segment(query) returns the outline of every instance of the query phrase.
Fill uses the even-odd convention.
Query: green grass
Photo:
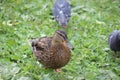
[[[67,33],[71,43],[74,47],[75,48],[72,52],[72,56],[70,62],[64,67],[62,67],[63,72],[59,73],[56,73],[49,69],[47,70],[42,67],[42,65],[37,62],[33,55],[30,47],[28,43],[28,39],[33,38],[37,38],[45,36],[52,36],[56,30],[60,29],[64,29],[57,26],[59,25],[53,20],[52,11],[51,12],[53,5],[54,0],[0,0],[0,80],[120,80],[120,58],[117,58],[115,61],[113,57],[113,52],[109,49],[107,41],[109,35],[112,31],[116,29],[120,29],[120,1],[118,0],[69,0],[70,3],[72,7],[72,13],[68,28],[64,30],[67,32]]]

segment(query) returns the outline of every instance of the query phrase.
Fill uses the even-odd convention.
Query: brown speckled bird
[[[71,49],[73,49],[73,48],[69,42],[68,38],[65,32],[61,30],[57,30],[53,36],[54,37],[44,37],[37,39],[32,39],[30,42],[32,49],[33,53],[38,61],[46,67],[44,68],[51,68],[55,69],[56,72],[60,72],[60,68],[66,65],[69,61],[71,57]]]

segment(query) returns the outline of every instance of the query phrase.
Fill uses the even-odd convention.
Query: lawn
[[[120,80],[120,58],[114,59],[113,54],[114,52],[109,49],[108,42],[107,42],[109,34],[114,30],[116,29],[120,29],[120,0],[69,0],[67,1],[71,4],[72,12],[71,17],[68,26],[70,26],[66,29],[59,27],[55,20],[53,18],[52,14],[52,10],[53,4],[55,0],[0,0],[0,80]],[[55,73],[53,70],[49,69],[45,69],[35,58],[32,53],[28,40],[32,38],[37,38],[45,36],[52,36],[56,30],[60,30],[59,29],[65,30],[71,43],[74,47],[75,48],[72,52],[72,56],[70,61],[66,66],[62,67],[63,72],[59,73]]]

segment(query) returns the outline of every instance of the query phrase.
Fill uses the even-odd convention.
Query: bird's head
[[[65,46],[66,46],[70,49],[73,50],[74,49],[72,45],[71,45],[65,32],[61,30],[57,30],[54,35],[53,38],[52,43],[53,45],[62,44]]]

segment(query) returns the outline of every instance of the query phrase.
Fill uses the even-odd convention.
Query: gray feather
[[[54,3],[53,10],[53,15],[55,19],[59,24],[60,25],[64,25],[62,26],[67,25],[68,22],[70,18],[71,12],[71,7],[69,3],[65,0],[58,0]]]

